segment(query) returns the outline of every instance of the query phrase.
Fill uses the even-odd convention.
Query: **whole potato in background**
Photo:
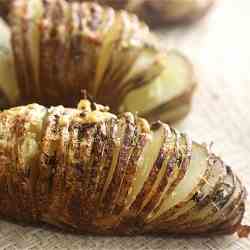
[[[159,26],[167,24],[182,23],[188,23],[196,20],[203,16],[210,8],[213,4],[215,0],[88,0],[86,1],[97,2],[104,5],[108,5],[116,9],[123,9],[128,10],[135,13],[144,20],[147,24],[154,26]],[[3,16],[7,16],[9,6],[13,0],[0,0],[0,12]],[[67,0],[73,2],[83,2],[83,0]]]

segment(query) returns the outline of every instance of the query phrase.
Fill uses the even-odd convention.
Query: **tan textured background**
[[[215,142],[214,148],[239,174],[250,191],[250,72],[250,0],[218,0],[217,4],[210,14],[200,22],[190,27],[159,31],[163,42],[163,46],[170,47],[178,47],[191,57],[196,67],[201,85],[196,95],[192,113],[185,121],[178,125],[179,128],[190,133],[195,139],[201,142]],[[23,227],[0,221],[0,249],[84,249],[95,250],[108,249],[113,250],[132,249],[145,250],[149,249],[178,250],[213,250],[225,249],[229,250],[250,249],[250,239],[238,240],[235,236],[202,238],[165,237],[167,238],[143,237],[125,238],[107,237],[78,236],[53,232],[45,229],[29,227]],[[250,205],[249,205],[245,221],[250,225]]]

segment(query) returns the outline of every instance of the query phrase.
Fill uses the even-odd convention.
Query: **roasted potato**
[[[75,109],[60,106],[48,108],[35,104],[13,108],[0,113],[0,216],[21,222],[46,223],[80,233],[87,233],[112,235],[159,234],[192,234],[201,235],[211,233],[221,233],[230,234],[235,232],[247,236],[250,227],[240,225],[245,211],[246,191],[240,180],[224,162],[203,145],[194,142],[186,135],[171,128],[166,124],[157,121],[151,125],[145,120],[130,113],[124,113],[117,116],[108,112],[108,108],[83,99]]]
[[[49,106],[62,104],[73,107],[81,96],[81,91],[86,90],[97,102],[110,106],[114,113],[130,111],[151,120],[160,118],[165,121],[172,122],[184,117],[190,110],[192,97],[196,84],[193,67],[187,58],[179,52],[173,50],[166,52],[159,48],[159,44],[155,36],[150,32],[148,27],[135,16],[124,11],[115,12],[111,7],[103,7],[94,3],[68,3],[63,0],[50,0],[45,1],[39,0],[17,0],[13,2],[9,18],[10,28],[4,22],[0,23],[1,32],[0,45],[0,52],[4,51],[5,55],[0,60],[0,71],[4,73],[0,75],[0,89],[4,94],[10,105],[26,104],[34,102]]]

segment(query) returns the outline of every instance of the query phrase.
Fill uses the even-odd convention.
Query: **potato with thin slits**
[[[173,129],[161,122],[150,124],[145,120],[128,112],[117,116],[109,112],[107,107],[83,99],[76,109],[60,106],[48,108],[35,104],[10,109],[0,112],[0,215],[5,218],[22,222],[32,222],[33,224],[46,223],[74,232],[107,235],[170,234],[190,234],[203,235],[212,233],[227,234],[238,232],[240,236],[247,236],[250,227],[242,225],[246,200],[246,190],[239,179],[223,161],[204,146],[192,141],[188,136]]]
[[[158,41],[149,28],[134,15],[123,11],[116,11],[109,7],[102,7],[95,3],[86,2],[82,3],[77,2],[69,3],[64,0],[14,0],[9,15],[9,26],[1,20],[0,25],[1,32],[0,39],[0,53],[5,55],[0,58],[0,86],[2,107],[28,104],[34,102],[48,106],[62,104],[73,108],[81,97],[82,90],[86,90],[96,102],[110,106],[113,113],[132,112],[151,120],[160,119],[164,121],[173,122],[182,118],[189,112],[194,91],[197,85],[193,67],[189,60],[179,52],[173,50],[165,52],[161,49]]]

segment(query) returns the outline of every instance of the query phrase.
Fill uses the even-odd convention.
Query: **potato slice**
[[[140,162],[138,165],[136,175],[132,184],[132,188],[126,200],[125,210],[129,210],[130,207],[142,189],[151,171],[158,156],[161,147],[164,140],[164,133],[165,135],[164,127],[161,127],[155,131],[151,131],[150,135],[151,139],[146,146],[142,154],[141,155]]]
[[[115,151],[115,143],[114,139],[117,133],[117,128],[118,124],[116,119],[111,119],[106,122],[106,131],[107,135],[106,142],[104,150],[104,154],[101,160],[101,166],[99,180],[96,193],[97,195],[96,200],[97,198],[98,204],[96,208],[96,213],[97,215],[102,202],[102,200],[105,195],[103,192],[104,189],[107,189],[106,180],[109,175],[110,168],[112,160],[114,149]]]
[[[228,198],[226,203],[223,204],[225,205],[219,208],[217,213],[212,216],[209,214],[207,214],[207,217],[202,217],[204,218],[198,228],[199,230],[203,227],[207,229],[212,228],[214,224],[215,225],[224,224],[229,221],[230,221],[231,216],[234,216],[239,207],[242,203],[242,200],[245,199],[246,194],[244,188],[242,188],[242,185],[236,177],[235,182],[235,186],[234,191]],[[217,206],[215,201],[214,205]],[[193,228],[197,229],[196,227]]]
[[[14,66],[14,60],[13,53],[11,47],[11,40],[10,42],[11,37],[10,30],[5,22],[0,18],[0,28],[1,32],[0,39],[0,90],[3,96],[0,97],[0,101],[2,105],[0,107],[3,108],[17,104],[19,97],[19,90],[17,85],[17,81]]]
[[[14,51],[15,67],[17,75],[18,85],[23,104],[29,103],[28,101],[31,97],[31,89],[29,85],[32,79],[32,75],[30,74],[31,68],[29,67],[29,63],[27,63],[27,44],[25,40],[25,34],[27,29],[26,25],[27,25],[26,21],[27,17],[28,6],[28,2],[21,0],[13,3],[13,8],[11,14],[10,22],[12,29],[12,36],[11,38],[13,50]]]
[[[155,37],[149,32],[148,27],[141,23],[135,16],[131,16],[124,12],[118,12],[117,20],[122,19],[122,31],[119,38],[115,44],[117,43],[116,48],[114,47],[112,52],[110,65],[107,69],[103,83],[101,84],[97,98],[101,103],[106,103],[110,106],[112,110],[117,111],[121,102],[128,92],[139,87],[150,83],[154,79],[163,71],[164,67],[161,62],[160,57],[160,53],[158,54],[154,43]],[[117,97],[110,100],[110,93],[111,93]]]
[[[14,117],[10,115],[5,112],[1,112],[0,115],[0,155],[1,159],[0,178],[0,192],[1,198],[0,202],[1,214],[7,218],[15,219],[14,218],[20,219],[21,218],[20,214],[20,210],[17,203],[17,197],[15,197],[15,193],[13,189],[12,180],[13,171],[12,164],[13,166],[12,156],[14,141],[14,137],[12,131],[11,132],[12,126],[9,125],[14,123],[13,119]]]
[[[118,13],[118,20],[121,20],[122,26],[120,36],[115,43],[117,44],[113,51],[111,53],[111,59],[110,66],[107,70],[102,84],[97,98],[105,102],[105,98],[107,98],[111,92],[118,95],[117,100],[112,103],[112,107],[115,108],[117,101],[122,93],[121,92],[123,87],[124,79],[134,67],[134,63],[135,63],[142,50],[144,45],[144,41],[142,41],[143,35],[145,33],[149,33],[148,29],[143,28],[141,23],[135,15],[129,15],[123,11]]]
[[[128,20],[129,17],[126,12],[121,11],[116,15],[116,20],[107,35],[106,41],[104,41],[104,45],[108,48],[103,47],[103,52],[105,56],[102,59],[100,56],[100,60],[104,66],[106,67],[102,69],[102,78],[100,83],[100,76],[99,78],[98,85],[98,89],[96,89],[96,95],[99,100],[103,99],[104,103],[108,97],[108,93],[110,93],[110,88],[115,89],[119,83],[114,81],[114,75],[121,78],[124,77],[120,68],[121,67],[128,64],[124,64],[123,58],[122,54],[123,54],[124,39],[127,40],[131,32],[131,26]],[[117,55],[121,55],[118,57]]]
[[[39,83],[39,71],[40,37],[40,33],[39,26],[43,13],[43,7],[42,3],[41,3],[36,0],[28,0],[27,3],[27,7],[26,14],[23,21],[24,31],[23,38],[25,58],[25,63],[27,66],[29,77],[29,91],[31,92],[29,102],[33,102],[34,101],[41,96],[41,87]]]
[[[218,229],[215,231],[210,224],[210,232],[217,232],[225,234],[232,234],[236,232],[240,238],[248,237],[250,232],[250,230],[249,226],[245,225],[241,225],[241,223],[243,219],[246,208],[244,202],[244,201],[246,198],[246,192],[247,191],[243,192],[240,200],[236,206],[236,202],[235,205],[234,209],[230,210],[232,211],[229,215],[228,219],[223,223],[219,225]]]
[[[125,12],[121,12],[121,16],[123,17],[123,31],[120,40],[119,47],[116,53],[119,53],[119,57],[113,53],[113,71],[108,78],[112,82],[116,82],[115,89],[119,89],[122,81],[124,77],[130,71],[134,64],[137,58],[140,53],[140,47],[138,39],[138,32],[140,29],[140,34],[142,35],[144,31],[141,27],[141,23],[135,15],[129,15]],[[124,59],[126,56],[126,63],[124,63]]]
[[[154,195],[151,201],[142,211],[143,216],[145,220],[149,220],[157,213],[160,208],[162,203],[175,189],[179,184],[184,177],[190,162],[192,146],[192,143],[186,135],[181,134],[176,131],[172,129],[172,132],[175,136],[175,141],[174,150],[168,152],[166,159],[166,171],[158,187],[154,190],[153,189]],[[166,183],[166,186],[164,187],[163,183]]]
[[[129,113],[126,114],[125,114],[120,118],[125,121],[124,122],[125,130],[124,135],[121,141],[121,146],[118,159],[117,162],[116,168],[114,174],[108,190],[107,189],[106,201],[109,201],[105,207],[107,209],[107,213],[109,213],[114,214],[114,210],[116,207],[117,201],[119,197],[120,192],[121,192],[123,187],[122,186],[123,182],[130,158],[135,147],[135,143],[134,142],[136,138],[135,137],[135,120],[133,115]]]
[[[178,185],[173,191],[170,196],[166,198],[157,212],[154,216],[150,218],[150,221],[153,221],[163,214],[171,208],[175,206],[179,203],[182,202],[190,196],[196,189],[197,185],[199,185],[200,181],[203,177],[206,172],[208,165],[207,167],[206,160],[206,150],[198,145],[199,144],[193,144],[192,155],[191,162],[184,177]]]
[[[134,71],[132,75],[128,74],[128,78],[123,81],[122,80],[121,86],[117,91],[120,100],[124,100],[124,99],[127,95],[129,93],[136,89],[140,88],[142,86],[146,86],[150,84],[163,72],[164,68],[164,66],[161,59],[162,55],[160,54],[156,55],[154,51],[152,48],[142,49],[143,52],[139,55],[137,60],[133,66],[132,70],[130,71]],[[122,101],[116,103],[119,111],[122,112],[129,111],[119,107],[123,101],[121,102]],[[155,58],[151,55],[155,54]],[[150,57],[151,59],[153,61],[150,61]]]
[[[57,28],[59,23],[65,23],[65,14],[61,5],[60,7],[58,1],[50,1],[42,7],[44,8],[42,17],[39,24],[40,28],[39,53],[39,74],[40,96],[37,98],[40,99],[42,103],[48,104],[52,104],[52,99],[55,104],[59,104],[59,96],[62,95],[61,100],[64,96],[62,94],[60,86],[58,86],[58,81],[57,56],[57,51],[60,47],[60,38],[63,39],[63,34],[56,33],[60,31]],[[52,57],[55,60],[51,60]],[[63,60],[62,64],[65,62]],[[65,78],[65,83],[67,80]]]
[[[95,167],[96,159],[93,153],[96,149],[98,141],[98,133],[100,132],[97,125],[93,123],[92,124],[76,123],[75,122],[78,115],[76,115],[71,123],[69,149],[69,154],[72,161],[70,159],[66,162],[65,169],[66,173],[65,180],[65,186],[63,191],[64,195],[61,200],[61,202],[64,201],[63,212],[64,215],[61,219],[64,223],[69,224],[73,227],[75,227],[80,224],[84,224],[91,221],[93,209],[92,200],[93,193],[90,197],[90,194],[92,181],[97,177],[92,173],[95,171]],[[83,209],[84,204],[89,206],[89,209]],[[84,218],[79,222],[79,217]]]
[[[72,19],[71,14],[71,9],[68,5],[63,2],[60,2],[61,4],[58,3],[59,13],[61,10],[61,15],[57,22],[57,29],[55,32],[56,35],[54,39],[56,40],[56,47],[54,52],[55,54],[55,61],[61,63],[54,63],[54,85],[49,87],[53,89],[56,85],[58,93],[60,96],[60,101],[64,99],[66,103],[68,93],[67,92],[67,87],[66,87],[69,83],[70,78],[69,75],[70,46],[71,28],[73,24],[71,23]],[[55,100],[50,100],[50,102],[55,102]],[[72,94],[72,100],[74,97],[73,92]]]
[[[138,169],[138,167],[141,163],[141,155],[145,149],[150,140],[149,131],[149,125],[143,119],[139,118],[136,117],[135,120],[136,124],[135,125],[135,138],[134,143],[134,147],[132,151],[129,159],[127,163],[126,171],[125,171],[123,180],[121,186],[120,192],[118,192],[115,209],[113,214],[118,215],[119,221],[126,221],[125,217],[127,216],[126,211],[123,214],[125,205],[126,207],[127,198],[131,192],[132,190],[132,185],[135,179],[136,174]],[[130,209],[129,214],[131,211]]]
[[[39,177],[37,181],[36,193],[37,199],[37,204],[39,209],[39,213],[43,218],[45,220],[50,203],[51,193],[53,189],[53,180],[55,172],[57,167],[56,156],[60,140],[60,124],[59,122],[63,112],[64,111],[62,107],[54,107],[49,110],[45,121],[44,122],[43,140],[41,144],[41,152],[38,166],[39,168]]]
[[[112,181],[116,168],[119,158],[120,151],[122,147],[122,145],[126,131],[124,130],[126,129],[125,124],[123,119],[119,120],[117,127],[114,127],[115,134],[112,133],[113,137],[112,140],[112,153],[110,165],[109,172],[105,182],[105,185],[102,192],[101,198],[101,202],[102,202],[104,207],[106,207],[108,205],[109,205],[110,200],[107,199],[108,195],[107,192]]]
[[[135,214],[140,214],[144,213],[144,209],[148,210],[144,208],[149,204],[155,193],[155,191],[159,186],[167,170],[167,165],[168,161],[166,161],[167,155],[171,149],[171,145],[176,144],[174,143],[170,143],[175,140],[175,135],[171,133],[171,129],[167,126],[166,126],[162,123],[158,123],[153,125],[152,128],[157,129],[161,127],[164,129],[164,138],[156,160],[153,164],[153,166],[149,174],[148,178],[145,182],[140,192],[137,196],[135,201],[134,201],[130,210],[134,211]]]
[[[220,180],[217,184],[213,186],[213,191],[203,203],[201,199],[200,201],[201,207],[197,202],[198,206],[192,213],[192,210],[189,217],[185,218],[178,223],[178,230],[185,232],[194,233],[197,231],[208,231],[210,225],[218,225],[222,223],[225,218],[228,218],[228,213],[230,213],[237,203],[242,196],[241,193],[242,188],[240,183],[236,181],[235,177],[231,174],[233,173],[228,170],[224,175],[223,180]],[[176,227],[173,222],[173,226],[167,227],[170,232],[176,232]],[[220,168],[218,164],[219,159],[217,159],[217,164],[215,160],[214,171],[218,167]],[[224,166],[222,166],[221,171],[223,168],[226,170]]]
[[[29,105],[24,112],[24,119],[22,120],[16,119],[19,123],[16,128],[17,135],[15,139],[17,143],[16,142],[17,155],[18,155],[16,167],[17,173],[17,178],[15,178],[13,182],[14,188],[16,187],[17,192],[22,193],[23,197],[21,200],[20,207],[19,207],[26,221],[33,220],[37,220],[37,213],[35,196],[36,184],[38,176],[38,166],[39,158],[41,150],[39,141],[40,142],[42,135],[43,121],[48,111],[43,106],[35,105]],[[30,214],[32,214],[32,218],[30,218]],[[24,185],[20,185],[21,182]]]
[[[54,138],[54,151],[53,156],[51,162],[55,164],[52,174],[50,178],[50,185],[51,185],[50,189],[49,199],[47,203],[47,209],[43,210],[42,218],[46,223],[52,219],[58,223],[61,221],[61,217],[58,211],[63,211],[65,203],[65,194],[64,196],[65,188],[65,175],[66,169],[68,165],[69,157],[74,163],[74,159],[72,155],[68,156],[69,152],[70,143],[71,137],[70,131],[70,124],[72,121],[75,114],[75,110],[65,110],[65,112],[58,114],[57,118],[57,124],[55,128],[53,128],[53,122],[50,126],[51,121],[50,123],[46,121],[51,119],[49,116],[51,116],[51,111],[48,117],[49,118],[45,119],[44,129],[46,134],[52,133],[47,130],[51,129],[53,132],[53,129],[57,131],[59,135],[59,137]],[[52,218],[51,214],[57,215]],[[41,184],[43,180],[39,180]],[[62,166],[59,169],[58,165]],[[48,127],[52,126],[51,128]],[[64,200],[64,202],[61,201]]]
[[[105,76],[106,72],[110,66],[111,62],[112,53],[116,50],[117,44],[114,43],[118,40],[119,40],[120,34],[121,36],[123,22],[121,14],[116,17],[115,18],[115,13],[110,10],[110,14],[107,15],[110,17],[109,25],[103,40],[102,46],[100,50],[99,59],[97,64],[96,73],[94,81],[93,86],[90,91],[96,95],[100,92],[102,92],[99,90],[108,84],[110,83],[103,83]]]
[[[16,201],[18,209],[18,217],[23,218],[24,221],[36,221],[37,217],[35,194],[36,181],[37,177],[37,166],[40,153],[40,146],[39,142],[42,136],[43,120],[46,115],[47,111],[44,107],[34,104],[35,105],[24,106],[4,112],[8,121],[8,125],[12,134],[11,139],[6,135],[7,139],[11,140],[5,145],[11,148],[6,148],[12,155],[12,161],[9,166],[9,170],[11,174],[9,185],[9,189],[13,197],[16,197]],[[7,145],[11,142],[11,146]]]
[[[231,191],[225,196],[225,200],[222,201],[223,198],[212,194],[211,199],[209,202],[208,206],[200,211],[202,213],[195,214],[186,225],[181,225],[177,228],[182,232],[186,232],[190,234],[195,234],[198,232],[202,233],[209,232],[217,232],[217,230],[222,232],[224,225],[227,225],[227,230],[233,230],[233,226],[235,222],[239,224],[239,217],[237,211],[242,217],[242,210],[238,207],[242,206],[242,202],[245,198],[245,192],[240,183],[236,179],[235,186],[231,186]],[[230,185],[233,185],[232,181],[234,176],[227,175],[223,182],[231,182]],[[236,222],[233,217],[237,217],[238,219]],[[176,228],[172,230],[173,233],[176,232]],[[192,221],[192,227],[190,222]],[[220,193],[218,191],[217,195]],[[228,233],[233,233],[229,231]]]
[[[109,31],[113,24],[114,12],[109,8],[102,8],[98,5],[94,3],[91,4],[87,3],[82,3],[77,8],[77,3],[72,4],[72,16],[75,23],[79,26],[77,31],[73,32],[70,41],[70,48],[69,65],[72,67],[69,69],[71,77],[68,83],[72,86],[75,100],[80,98],[80,90],[84,88],[89,91],[93,95],[95,95],[99,87],[96,81],[96,74],[99,62],[100,62],[100,54],[103,49],[104,42]],[[101,74],[99,70],[99,78]]]
[[[191,149],[192,145],[187,138],[184,139],[185,136],[181,136],[179,133],[174,130],[171,130],[170,139],[168,143],[168,151],[164,163],[165,167],[165,171],[162,176],[160,176],[161,179],[159,185],[154,187],[153,191],[153,195],[150,201],[141,212],[143,214],[139,216],[142,217],[143,223],[146,221],[150,221],[151,219],[157,212],[161,206],[162,202],[172,193],[175,188],[180,182],[184,176],[188,165],[190,161]]]
[[[155,56],[156,52],[155,48],[151,47],[147,48],[144,48],[141,52],[130,71],[128,73],[124,78],[122,81],[121,85],[125,86],[129,83],[135,83],[135,82],[140,80],[141,81],[137,83],[138,86],[133,88],[137,88],[145,83],[148,83],[152,79],[161,73],[161,72],[164,68],[164,67],[159,59],[159,56]],[[146,73],[150,75],[144,78],[143,73],[145,74]],[[149,72],[146,71],[149,70]],[[156,73],[151,73],[154,72]]]
[[[132,112],[137,112],[143,116],[154,118],[160,114],[162,119],[167,116],[169,112],[173,112],[173,109],[171,107],[171,102],[175,102],[174,109],[178,106],[178,102],[181,109],[187,102],[189,107],[189,105],[193,90],[196,86],[193,69],[191,65],[186,58],[181,55],[175,51],[170,51],[167,55],[165,63],[166,68],[161,74],[158,78],[148,85],[144,86],[140,88],[130,92],[125,98],[121,107],[120,106],[120,110],[126,110]]]
[[[206,173],[201,180],[200,184],[198,185],[195,193],[190,196],[187,200],[182,203],[180,203],[175,207],[166,212],[162,217],[164,221],[163,225],[164,226],[170,230],[175,227],[180,225],[187,224],[194,221],[194,217],[198,214],[202,214],[205,207],[210,206],[211,198],[214,192],[214,188],[221,183],[223,178],[227,175],[226,170],[221,160],[217,158],[213,155],[209,156],[209,154],[207,151],[207,162],[208,168]]]
[[[92,161],[91,164],[90,168],[89,181],[86,192],[86,198],[85,202],[86,206],[88,204],[89,209],[88,209],[90,212],[89,217],[93,217],[95,216],[95,212],[93,212],[97,209],[98,197],[96,194],[96,190],[99,182],[102,169],[105,162],[106,157],[105,150],[107,142],[106,140],[107,136],[107,122],[105,121],[97,125],[97,130],[93,144],[92,152],[95,156]]]
[[[132,218],[138,217],[140,210],[145,207],[145,206],[149,201],[152,195],[152,190],[160,181],[162,176],[166,169],[165,162],[165,155],[167,150],[166,147],[167,140],[169,142],[171,136],[167,133],[170,133],[170,129],[162,123],[158,123],[154,128],[154,131],[161,130],[163,131],[162,138],[162,143],[160,146],[159,151],[154,162],[152,162],[152,166],[148,170],[144,169],[144,171],[148,171],[148,178],[146,179],[130,207],[127,207],[127,203],[130,198],[130,195],[134,188],[133,183],[135,183],[135,177],[136,179],[138,172],[142,170],[139,169],[141,162],[139,158],[137,159],[139,160],[136,164],[137,170],[132,172],[136,175],[132,176],[134,180],[131,184],[131,186],[125,201],[124,205],[123,210],[120,216],[121,223],[126,223]],[[150,166],[144,165],[148,168]]]

